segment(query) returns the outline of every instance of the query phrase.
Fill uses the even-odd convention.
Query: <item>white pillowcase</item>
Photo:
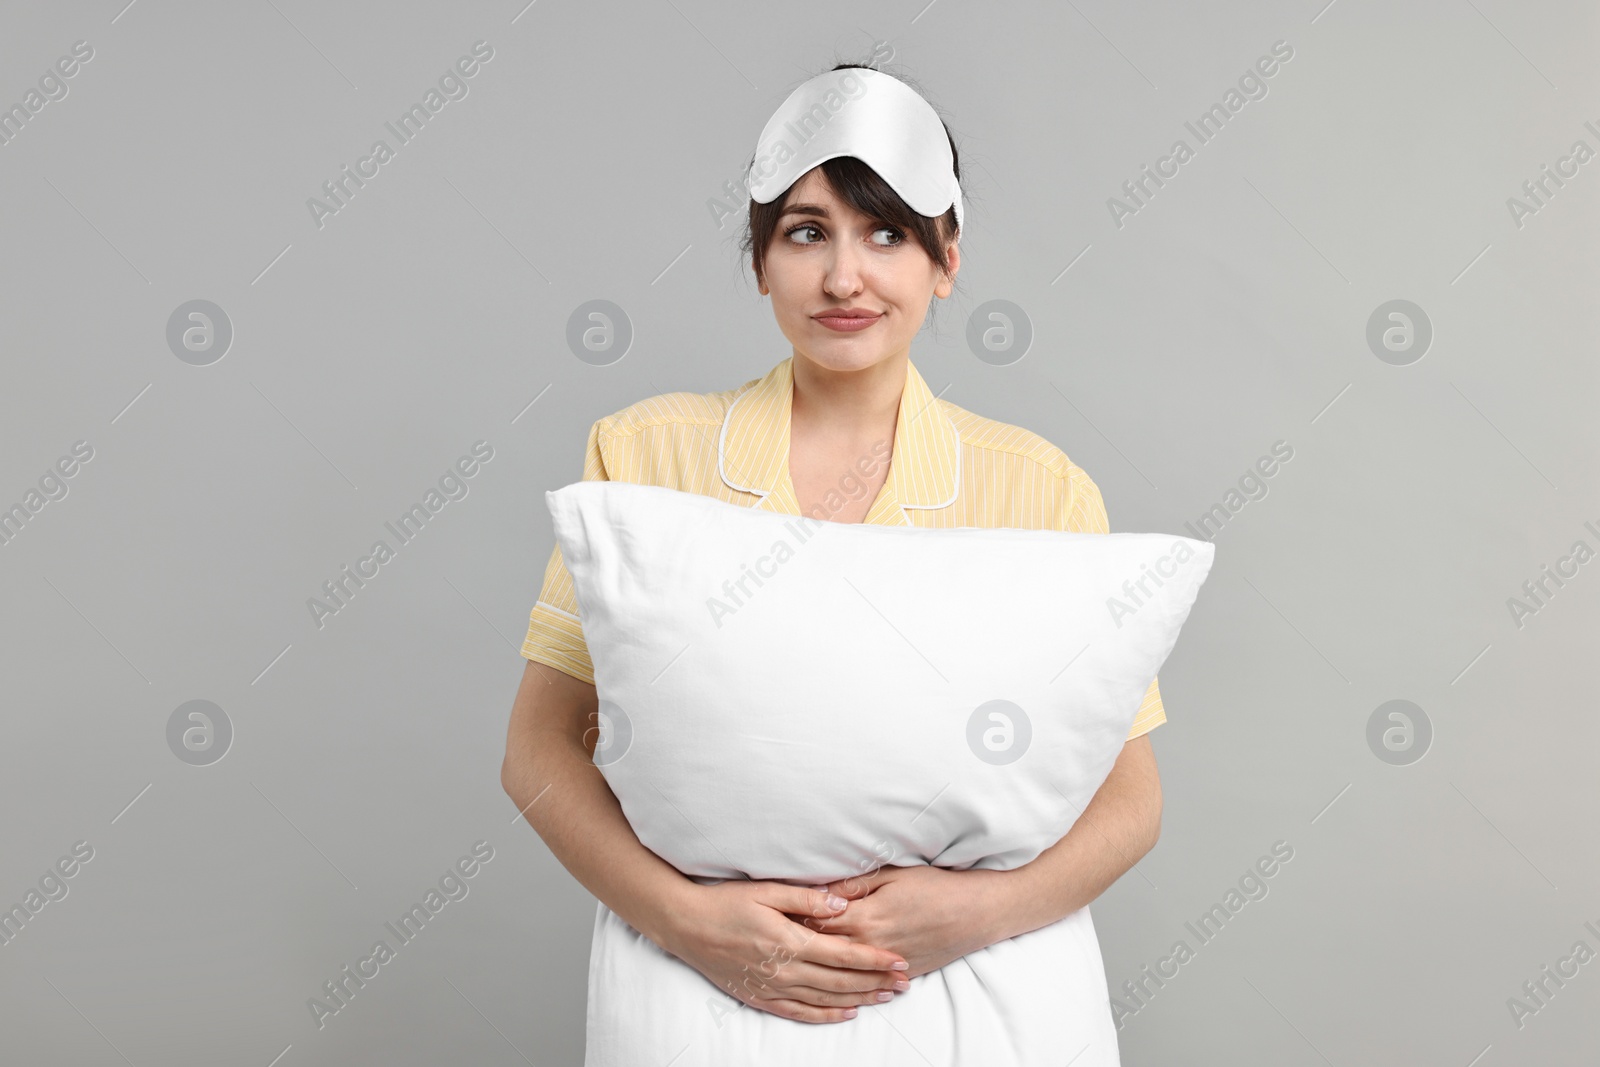
[[[1015,529],[928,529],[817,521],[741,506],[680,490],[622,482],[582,481],[545,494],[565,563],[571,573],[605,722],[595,758],[641,841],[686,874],[827,882],[888,862],[1009,869],[1027,862],[1064,835],[1110,771],[1152,679],[1171,650],[1214,557],[1210,542],[1154,533],[1085,534]]]
[[[642,844],[697,881],[753,877],[816,885],[892,865],[1009,869],[1023,865],[1064,836],[1107,776],[1214,560],[1210,542],[1158,533],[1085,534],[1023,529],[933,529],[825,522],[749,508],[680,490],[622,482],[582,481],[545,493],[594,668],[602,720],[595,760]],[[662,953],[602,906],[597,914],[590,989],[590,1044],[613,1050],[589,1066],[679,1050],[671,1040],[710,1041],[725,1058],[689,1058],[686,1063],[769,1062],[775,1025],[792,1047],[814,1056],[861,1052],[843,1033],[802,1035],[800,1031],[843,1031],[862,1021],[815,1027],[746,1009],[735,1027],[705,1005],[737,1005],[684,963]],[[968,956],[966,1000],[918,990],[957,964],[920,978],[892,1003],[862,1011],[895,1012],[941,1047],[915,1050],[956,1056],[964,1041],[978,1063],[1025,1063],[1024,1046],[1061,1038],[1061,1026],[1106,1038],[1109,1017],[1097,944],[1085,908],[1069,931],[1047,928],[1002,944],[1055,940],[1033,968],[1010,956],[1003,972],[972,981],[983,961]],[[1079,1007],[1012,1019],[1039,980],[1076,983]],[[1108,1059],[1087,1057],[1079,1064],[1116,1063],[1114,1032]],[[681,970],[674,993],[661,985],[673,966]],[[877,1050],[879,1064],[894,1060],[892,1040]],[[645,972],[654,975],[649,993],[632,987]],[[1049,1053],[1064,1062],[1084,1041]],[[973,1004],[972,997],[1004,997],[1014,1003]]]

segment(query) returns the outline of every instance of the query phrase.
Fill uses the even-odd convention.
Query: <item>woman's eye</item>
[[[882,226],[873,231],[873,243],[881,247],[895,247],[904,242],[905,237],[902,232],[891,226]],[[806,245],[817,243],[817,240],[796,239],[795,234],[806,233],[822,238],[821,231],[813,224],[800,224],[785,231],[785,237],[795,243]],[[879,234],[891,235],[889,240],[881,241],[876,239]]]

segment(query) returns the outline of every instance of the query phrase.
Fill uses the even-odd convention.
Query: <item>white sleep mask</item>
[[[818,75],[796,88],[770,118],[761,134],[746,181],[752,199],[762,204],[778,200],[802,175],[829,159],[851,155],[868,165],[917,213],[935,219],[953,206],[959,232],[963,216],[961,189],[953,171],[953,157],[944,125],[930,104],[911,87],[882,71],[850,67]]]

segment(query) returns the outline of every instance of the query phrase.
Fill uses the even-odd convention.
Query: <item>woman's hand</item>
[[[878,1003],[906,985],[906,961],[900,954],[875,947],[863,938],[846,939],[808,927],[790,915],[811,923],[831,919],[846,910],[846,901],[837,897],[831,907],[828,892],[774,881],[727,881],[709,886],[691,882],[668,923],[661,947],[695,968],[721,990],[749,1005],[789,1019],[807,1022],[839,1022],[856,1016],[856,1005]]]
[[[986,869],[956,870],[923,865],[902,867],[888,866],[829,884],[826,890],[852,902],[845,912],[802,920],[807,927],[893,951],[909,962],[908,977],[923,975],[1001,939],[997,917],[1001,872]]]

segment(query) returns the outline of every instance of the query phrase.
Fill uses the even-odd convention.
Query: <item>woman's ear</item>
[[[949,267],[948,276],[942,271],[934,289],[935,295],[942,299],[947,299],[953,291],[954,282],[960,266],[959,235],[949,244],[947,256]]]

